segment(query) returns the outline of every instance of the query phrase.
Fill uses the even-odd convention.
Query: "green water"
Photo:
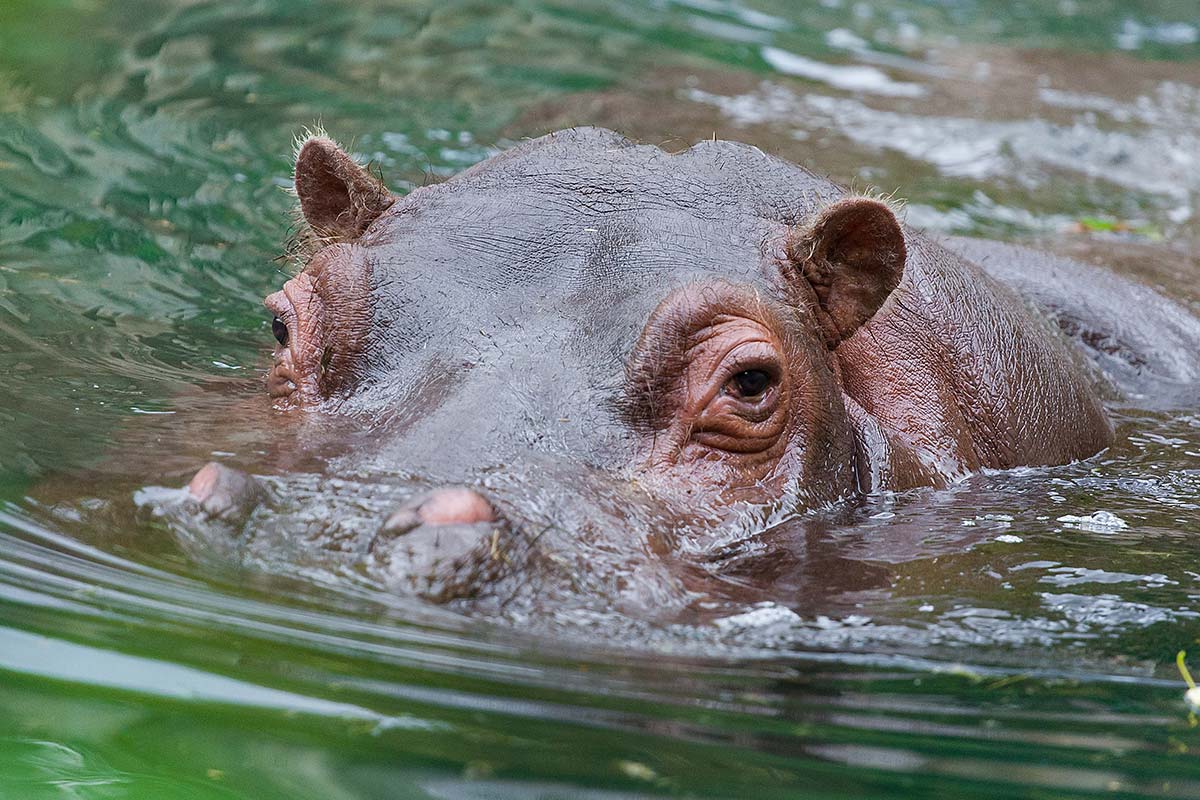
[[[945,491],[872,499],[806,544],[810,579],[796,598],[735,613],[712,625],[651,625],[615,614],[570,614],[529,625],[467,617],[382,593],[323,563],[213,564],[133,509],[132,491],[149,483],[177,485],[211,454],[205,412],[257,399],[271,330],[259,301],[283,280],[292,136],[318,122],[380,168],[396,191],[454,172],[517,140],[568,124],[603,124],[672,148],[712,135],[748,141],[856,184],[901,191],[911,222],[938,231],[1031,240],[1139,275],[1194,306],[1200,299],[1200,13],[1188,2],[812,2],[701,0],[643,2],[146,2],[5,0],[0,10],[0,798],[218,798],[1033,797],[1200,797],[1200,730],[1189,717],[1173,657],[1186,648],[1200,665],[1200,416],[1123,408],[1117,446],[1089,462],[1057,469],[977,477]],[[266,413],[261,426],[221,445],[266,453],[273,444]],[[1075,519],[1115,513],[1124,527]]]

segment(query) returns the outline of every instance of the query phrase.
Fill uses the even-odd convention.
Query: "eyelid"
[[[294,320],[295,314],[291,304],[283,290],[280,290],[269,295],[264,299],[263,303],[267,310],[275,317],[287,324]]]
[[[758,370],[768,373],[773,382],[779,382],[782,372],[782,366],[778,352],[770,343],[762,340],[755,340],[741,343],[733,349],[723,358],[710,377],[711,382],[724,386],[738,374],[745,371]]]
[[[703,419],[713,412],[719,416],[723,412],[716,410],[721,402],[734,402],[747,409],[754,409],[754,413],[761,413],[764,408],[774,409],[778,405],[779,393],[775,391],[782,382],[783,371],[782,356],[773,341],[763,338],[741,339],[734,346],[720,355],[719,360],[703,379],[699,393],[693,396],[694,407]],[[738,373],[755,368],[768,373],[772,378],[772,383],[759,395],[752,400],[736,396],[727,391],[728,384]]]

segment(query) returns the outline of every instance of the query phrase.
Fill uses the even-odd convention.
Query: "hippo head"
[[[621,518],[640,503],[678,519],[720,521],[733,509],[822,505],[857,490],[863,468],[856,406],[843,392],[836,349],[874,314],[902,279],[905,237],[890,209],[745,145],[708,141],[676,155],[636,144],[608,131],[581,128],[550,135],[497,155],[445,182],[396,197],[325,136],[310,137],[299,147],[294,184],[305,224],[304,269],[266,300],[277,344],[267,384],[274,406],[290,415],[313,413],[354,417],[370,431],[357,463],[419,475],[435,491],[398,511],[391,529],[468,524],[504,517],[519,523],[547,500],[537,481],[558,484],[564,507],[584,508],[581,517]]]

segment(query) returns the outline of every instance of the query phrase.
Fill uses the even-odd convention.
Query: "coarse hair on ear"
[[[875,314],[899,284],[903,275],[906,257],[904,234],[891,208],[883,202],[868,197],[851,197],[834,202],[820,211],[810,224],[796,228],[789,237],[787,255],[791,265],[814,292],[829,346],[833,348],[849,337]]]
[[[397,199],[385,187],[381,181],[358,163],[322,131],[318,130],[297,138],[294,180],[295,193],[299,200],[301,213],[315,237],[329,244],[357,239]]]

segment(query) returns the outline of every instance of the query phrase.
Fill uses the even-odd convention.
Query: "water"
[[[1200,544],[1200,416],[1133,399],[1119,407],[1117,445],[1081,465],[976,476],[950,489],[872,498],[775,530],[776,590],[747,604],[715,604],[705,619],[654,622],[581,604],[526,619],[465,615],[379,591],[325,528],[308,539],[277,533],[269,559],[180,538],[132,501],[145,484],[178,485],[216,449],[255,457],[301,487],[317,473],[321,453],[286,453],[258,397],[270,330],[259,301],[286,272],[291,137],[317,120],[377,165],[397,191],[452,173],[521,138],[566,124],[603,124],[672,148],[714,135],[748,141],[857,185],[901,191],[910,221],[934,231],[1025,240],[1114,265],[1199,308],[1200,17],[1184,3],[824,2],[802,9],[780,1],[291,3],[7,2],[0,15],[0,797],[22,798],[713,797],[1089,797],[1192,797],[1200,795],[1199,740],[1173,659],[1184,648],[1200,663]],[[722,565],[730,576],[754,565],[754,542]],[[370,497],[349,492],[340,503],[370,513]],[[231,404],[246,423],[227,431]]]

